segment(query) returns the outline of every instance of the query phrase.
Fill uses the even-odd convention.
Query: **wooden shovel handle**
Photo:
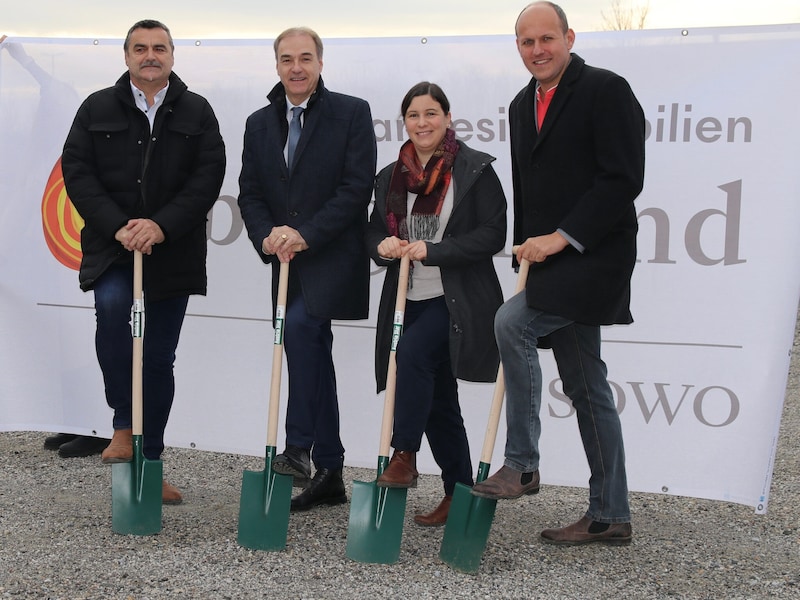
[[[505,390],[504,377],[502,364],[500,364],[498,369],[485,437],[480,459],[482,463],[489,464],[492,459],[504,396]],[[515,295],[525,289],[530,263],[525,259],[521,259],[515,291]],[[511,250],[516,254],[518,247],[517,245]]]
[[[135,249],[133,268],[133,295],[132,318],[133,351],[132,370],[132,434],[140,437],[143,433],[143,387],[142,383],[143,363],[143,349],[144,307],[143,296],[142,253]]]
[[[390,447],[393,422],[397,374],[396,354],[397,344],[402,333],[410,267],[410,259],[404,255],[401,259],[394,316],[391,347],[389,357],[385,395],[379,446],[379,456],[388,456]]]
[[[273,355],[268,414],[267,437],[267,446],[276,447],[279,415],[282,368],[283,353],[284,343],[283,345],[286,308],[288,292],[289,262],[280,262],[278,291],[275,314],[274,328]]]

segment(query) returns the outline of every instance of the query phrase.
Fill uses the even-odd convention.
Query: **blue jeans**
[[[131,314],[133,299],[133,266],[112,265],[95,283],[94,290],[97,325],[95,343],[98,361],[103,374],[107,404],[114,410],[113,429],[130,429],[132,425],[132,347]],[[180,333],[188,302],[188,295],[156,302],[148,301],[146,292],[144,296],[145,312],[144,316],[142,389],[143,397],[143,452],[146,458],[155,460],[159,458],[164,448],[163,438],[174,396],[173,366]]]
[[[449,345],[450,319],[444,295],[428,300],[407,302],[404,317],[404,326],[397,350],[397,383],[392,446],[397,450],[419,452],[423,433],[427,436],[434,459],[441,469],[445,495],[452,495],[457,482],[472,486],[472,469],[468,441],[458,399],[457,382],[452,372]]]
[[[540,456],[538,446],[541,430],[540,412],[542,388],[542,377],[538,355],[538,339],[547,335],[552,348],[565,394],[569,397],[576,412],[579,429],[591,474],[589,482],[590,500],[586,516],[593,520],[606,523],[630,522],[630,515],[622,431],[612,392],[607,380],[607,368],[600,355],[600,327],[574,323],[568,319],[528,307],[524,290],[505,302],[495,316],[495,333],[503,366],[506,390],[507,441],[505,451],[505,465],[518,471],[529,472],[538,469]]]
[[[299,284],[291,283],[285,318],[284,340],[289,381],[286,420],[286,444],[311,450],[311,457],[316,467],[336,470],[343,468],[344,450],[340,437],[340,421],[334,364],[332,355],[333,337],[330,319],[319,318],[309,314]]]

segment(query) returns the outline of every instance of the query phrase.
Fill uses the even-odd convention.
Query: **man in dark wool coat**
[[[287,360],[289,383],[286,423],[286,450],[273,460],[274,471],[294,476],[295,484],[308,486],[291,501],[292,510],[305,510],[324,504],[346,503],[342,474],[344,451],[339,432],[339,414],[333,358],[331,320],[365,319],[368,315],[369,285],[369,260],[363,240],[377,161],[376,143],[369,104],[362,99],[327,90],[322,80],[323,44],[316,32],[303,26],[284,31],[275,39],[274,50],[280,81],[267,96],[271,103],[248,117],[245,131],[240,186],[239,204],[248,235],[262,261],[273,267],[273,306],[277,295],[278,271],[281,262],[291,262],[284,342]],[[310,483],[312,461],[317,469]]]
[[[520,246],[516,257],[532,263],[525,290],[508,300],[496,313],[495,333],[505,374],[507,394],[507,437],[504,466],[491,477],[473,487],[474,495],[491,498],[516,498],[539,491],[539,448],[542,380],[537,348],[552,347],[564,392],[572,401],[590,470],[588,511],[574,524],[541,532],[543,542],[570,545],[598,542],[621,544],[631,542],[632,532],[621,426],[600,349],[600,325],[630,324],[630,281],[636,257],[637,220],[633,202],[643,189],[645,116],[628,83],[616,73],[589,66],[571,51],[575,37],[561,8],[550,2],[536,2],[524,8],[516,23],[516,42],[520,56],[533,78],[512,102],[509,110],[514,200],[514,243]]]

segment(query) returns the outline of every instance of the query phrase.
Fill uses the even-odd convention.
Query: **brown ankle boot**
[[[416,452],[402,451],[395,450],[388,466],[381,476],[377,478],[376,483],[378,487],[399,488],[403,488],[416,487],[419,474],[416,468]]]
[[[101,453],[101,459],[102,463],[108,464],[130,462],[133,456],[132,429],[115,430],[111,441],[105,450]]]
[[[180,491],[174,486],[162,479],[162,504],[175,505],[182,503],[182,496]]]
[[[446,495],[437,507],[429,513],[425,514],[417,514],[414,518],[415,523],[422,526],[441,526],[446,523],[452,500],[452,495]]]

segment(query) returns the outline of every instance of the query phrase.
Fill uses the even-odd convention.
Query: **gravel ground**
[[[480,571],[473,575],[456,572],[437,558],[443,530],[417,527],[412,520],[414,512],[431,509],[440,499],[440,480],[434,475],[421,476],[418,489],[410,490],[400,560],[394,565],[360,564],[345,557],[349,504],[291,515],[285,552],[251,551],[236,543],[240,483],[243,469],[263,470],[263,458],[168,448],[163,458],[166,477],[184,492],[184,504],[164,507],[162,533],[148,537],[120,536],[111,532],[110,469],[100,464],[98,457],[63,459],[41,447],[45,435],[39,432],[0,433],[0,599],[111,599],[142,600],[166,598],[203,599],[286,598],[298,599],[393,598],[561,598],[566,599],[649,598],[724,599],[800,598],[800,398],[800,330],[796,336],[768,515],[755,515],[752,507],[690,498],[633,493],[634,541],[629,547],[590,546],[563,548],[543,545],[537,537],[540,529],[575,521],[586,502],[584,489],[547,486],[536,496],[499,503]],[[344,481],[362,480],[374,480],[374,470],[347,468]]]

